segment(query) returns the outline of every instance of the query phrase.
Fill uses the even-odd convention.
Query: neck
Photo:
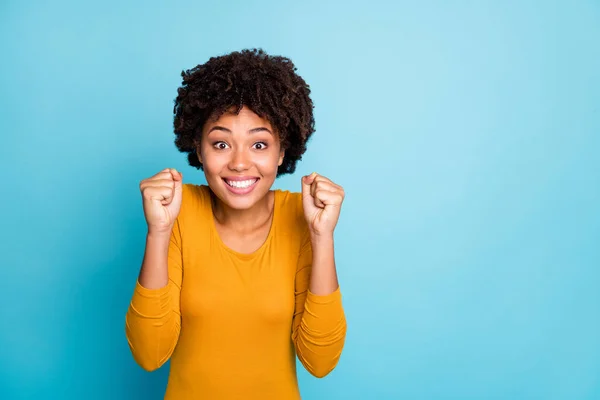
[[[270,220],[274,205],[273,197],[274,195],[270,190],[266,195],[251,208],[242,210],[233,209],[225,204],[216,196],[211,191],[211,199],[213,206],[213,213],[217,223],[241,234],[253,232],[266,224]]]

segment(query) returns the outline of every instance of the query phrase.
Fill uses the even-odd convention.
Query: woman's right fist
[[[140,188],[143,200],[143,207],[146,221],[148,225],[148,231],[153,233],[170,234],[171,230],[180,211],[182,200],[182,174],[172,168],[168,168],[153,176],[141,181]]]

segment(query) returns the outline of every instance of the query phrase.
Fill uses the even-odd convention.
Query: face
[[[208,185],[219,199],[228,206],[235,209],[249,209],[263,198],[269,191],[276,178],[278,166],[283,162],[284,152],[280,147],[279,137],[267,120],[260,117],[247,107],[243,107],[239,114],[225,113],[217,121],[209,120],[203,128],[198,154],[199,159],[203,166]]]

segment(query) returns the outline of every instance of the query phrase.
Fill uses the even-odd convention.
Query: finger
[[[164,186],[173,187],[175,182],[174,180],[168,177],[167,178],[161,179],[157,179],[150,182],[149,182],[151,186]]]
[[[316,182],[317,184],[317,179],[321,176],[315,172],[314,172],[309,176],[310,178],[310,194],[314,199],[316,188],[317,190]]]
[[[177,204],[181,204],[181,202],[183,194],[183,175],[180,171],[172,170],[176,172],[173,174],[178,176],[174,177],[174,190],[173,199],[176,203]]]
[[[172,178],[176,181],[181,181],[182,179],[182,173],[178,171],[174,168],[170,169],[170,170]]]
[[[343,189],[337,185],[329,181],[318,180],[320,181],[315,180],[311,186],[315,188],[312,192],[314,195],[314,191],[321,189],[321,190],[325,190],[333,192],[343,192]]]
[[[173,189],[175,186],[175,182],[171,179],[153,179],[155,180],[151,180],[143,182],[140,186],[143,190],[144,189],[148,187],[167,187]]]
[[[341,190],[343,190],[342,186],[339,185],[334,182],[326,177],[322,175],[317,175],[314,180],[318,182],[322,182],[324,184],[328,184],[333,186]]]
[[[157,178],[164,176],[166,176],[170,174],[170,172],[171,168],[166,168],[152,176],[150,179]]]
[[[317,191],[313,192],[315,193],[311,192],[311,196],[313,197],[313,201],[316,207],[321,208],[325,208],[325,205],[322,200],[318,197],[319,193],[319,191]],[[312,186],[311,187],[312,189]]]
[[[167,205],[171,200],[173,196],[173,192],[172,188],[165,187],[161,186],[162,187],[149,187],[144,191],[146,199],[160,201],[164,204],[166,201]]]
[[[142,187],[156,184],[156,182],[169,181],[173,182],[173,178],[170,172],[164,172],[149,178],[143,179],[140,183],[140,187]]]
[[[155,182],[146,183],[141,186],[142,196],[147,199],[153,200],[158,199],[157,193],[162,193],[162,191],[166,191],[170,194],[164,197],[170,198],[176,193],[181,191],[176,182],[169,180],[161,180],[159,184]]]
[[[170,178],[173,179],[177,176],[182,176],[182,174],[174,168],[166,168],[153,176],[145,180],[166,179]]]
[[[318,190],[315,194],[315,204],[316,206],[318,201],[320,203],[324,206],[328,205],[333,206],[340,206],[343,200],[343,196],[341,193],[324,190]]]
[[[336,193],[342,193],[343,195],[343,189],[339,188],[338,186],[327,181],[316,181],[315,179],[311,185],[311,196],[313,196],[314,197],[316,192],[320,190],[324,190]]]

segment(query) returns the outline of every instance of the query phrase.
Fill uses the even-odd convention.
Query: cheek
[[[279,153],[270,153],[270,154],[262,157],[256,162],[262,169],[267,170],[277,170],[279,161]]]
[[[225,152],[220,154],[213,151],[208,150],[204,151],[203,162],[205,170],[217,170],[228,163],[228,159]]]
[[[203,168],[204,166],[204,173],[208,181],[209,180],[213,180],[214,177],[221,175],[227,164],[225,163],[217,157],[209,156],[204,159]]]

